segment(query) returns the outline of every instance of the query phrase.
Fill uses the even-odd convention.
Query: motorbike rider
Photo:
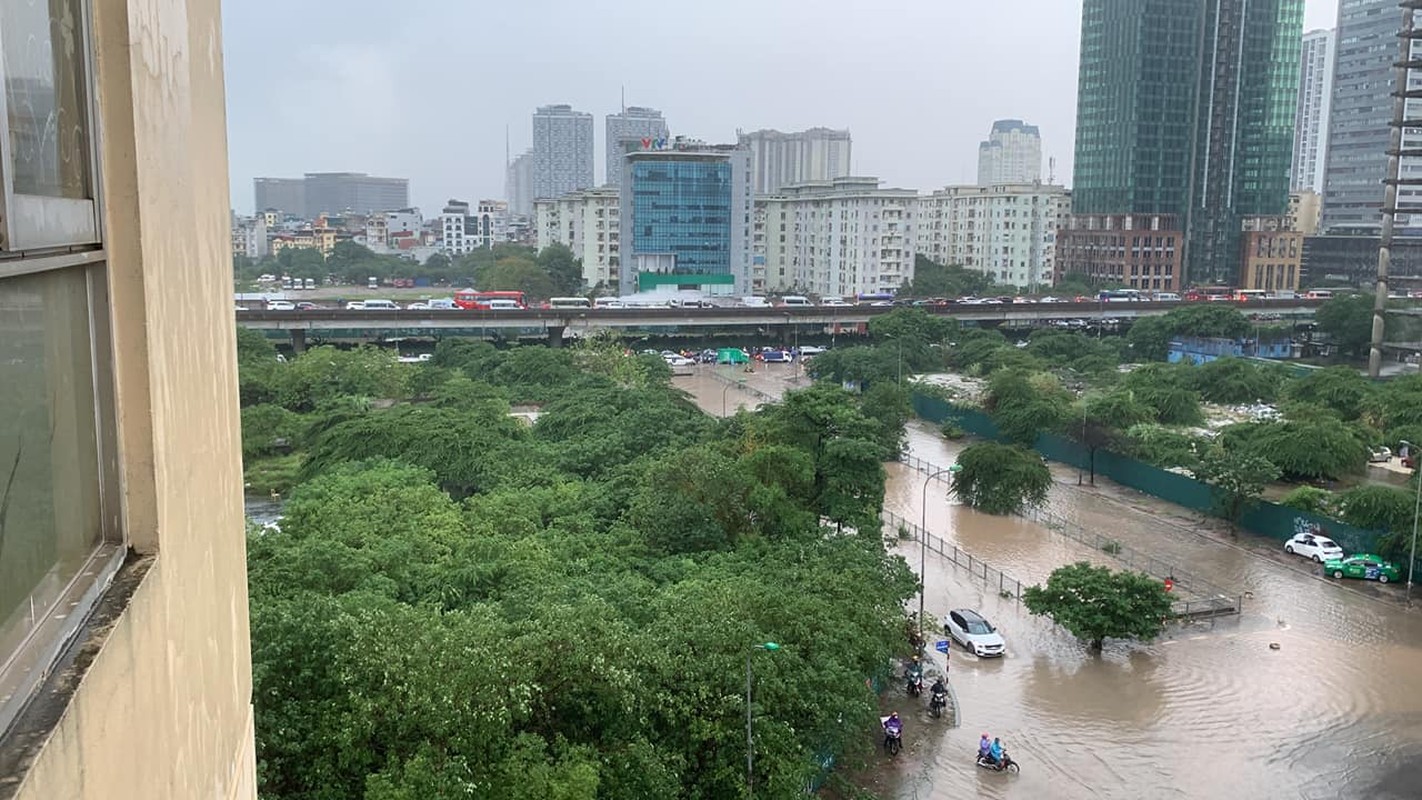
[[[999,739],[994,737],[989,750],[990,757],[995,765],[1000,766],[1003,764],[1003,760],[1004,750]]]
[[[991,759],[991,748],[992,742],[988,733],[984,732],[981,736],[979,744],[979,758],[984,759]]]
[[[921,688],[923,673],[923,668],[919,655],[913,655],[911,662],[906,666],[905,677],[910,686],[915,685]]]
[[[947,690],[946,684],[941,676],[935,678],[935,682],[931,685],[931,694],[936,697],[946,694]]]
[[[892,738],[901,737],[902,729],[902,722],[896,710],[883,722],[883,726],[885,733],[884,745],[888,748],[889,742]]]

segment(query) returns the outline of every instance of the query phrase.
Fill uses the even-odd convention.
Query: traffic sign
[[[949,653],[949,641],[945,639],[946,640],[937,640],[934,645],[937,652],[944,653]]]

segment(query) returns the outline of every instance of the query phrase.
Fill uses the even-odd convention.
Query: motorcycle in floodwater
[[[906,690],[909,695],[915,697],[920,696],[924,687],[924,681],[921,673],[910,673],[907,677],[907,681]]]
[[[947,697],[946,692],[934,692],[931,697],[929,705],[929,709],[932,716],[936,718],[941,716],[943,711],[946,706]]]
[[[991,759],[980,754],[975,754],[976,762],[977,766],[992,771],[1000,772],[1009,771],[1015,773],[1020,772],[1020,768],[1017,762],[1013,761],[1004,749],[1002,753],[1002,758],[1000,762],[993,762]]]
[[[882,720],[884,735],[884,747],[886,752],[891,756],[895,756],[900,752],[902,744],[902,723],[891,724],[889,718],[885,716]]]

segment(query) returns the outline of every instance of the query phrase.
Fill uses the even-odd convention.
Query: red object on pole
[[[1173,590],[1174,582],[1172,578],[1166,578],[1164,581],[1164,587],[1166,592],[1169,592]]]

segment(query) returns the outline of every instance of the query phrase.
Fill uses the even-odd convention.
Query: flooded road
[[[1019,603],[932,552],[927,555],[926,606],[936,617],[961,606],[979,610],[1001,629],[1009,647],[1005,658],[982,661],[953,647],[951,674],[962,724],[955,728],[927,716],[923,702],[892,688],[885,702],[907,719],[904,753],[854,777],[864,788],[883,798],[1229,798],[1318,800],[1353,797],[1386,800],[1422,797],[1422,612],[1401,608],[1396,587],[1338,583],[1319,577],[1309,562],[1284,556],[1276,544],[1244,536],[1235,541],[1215,521],[1110,484],[1076,487],[1076,470],[1055,464],[1050,510],[1139,551],[1174,563],[1232,592],[1249,593],[1242,616],[1172,628],[1151,644],[1110,643],[1097,655],[1047,620],[1030,616]],[[949,502],[945,484],[934,482],[928,490],[927,529],[1020,581],[1040,582],[1056,567],[1079,559],[1120,567],[1110,556],[1025,520],[984,515]],[[916,524],[920,518],[924,475],[890,463],[885,507]],[[759,402],[709,375],[675,379],[711,414],[721,414],[721,394],[727,391],[727,414]],[[920,458],[946,467],[965,443],[946,442],[931,426],[915,421],[909,428],[910,450]],[[990,773],[972,764],[979,734],[999,735],[1022,768],[1020,775]],[[752,385],[773,395],[787,386],[772,364],[751,378]],[[917,543],[903,542],[897,548],[915,570],[920,560]]]
[[[920,798],[953,796],[1083,798],[1345,798],[1422,797],[1422,616],[1314,576],[1300,559],[1297,566],[1194,531],[1183,511],[1178,518],[1157,516],[1149,500],[1106,489],[1077,490],[1074,470],[1055,468],[1052,509],[1141,551],[1172,560],[1226,588],[1252,594],[1241,617],[1175,628],[1151,645],[1110,644],[1099,657],[1057,628],[930,552],[927,561],[927,607],[935,615],[957,607],[977,608],[1000,628],[1009,645],[1006,658],[981,661],[954,648],[951,677],[960,704],[961,728],[930,732],[942,745],[908,751],[897,763],[868,778],[883,797]],[[1024,520],[987,516],[948,502],[943,483],[929,486],[928,529],[1023,582],[1039,582],[1055,567],[1078,559],[1114,565],[1110,557]],[[886,506],[914,522],[920,518],[923,475],[891,464]],[[984,730],[1001,737],[1024,770],[1016,776],[985,772],[970,762],[978,737]],[[910,436],[913,454],[939,464],[951,464],[958,445],[944,441],[929,427],[915,423]],[[898,547],[916,569],[919,553],[915,543]]]

